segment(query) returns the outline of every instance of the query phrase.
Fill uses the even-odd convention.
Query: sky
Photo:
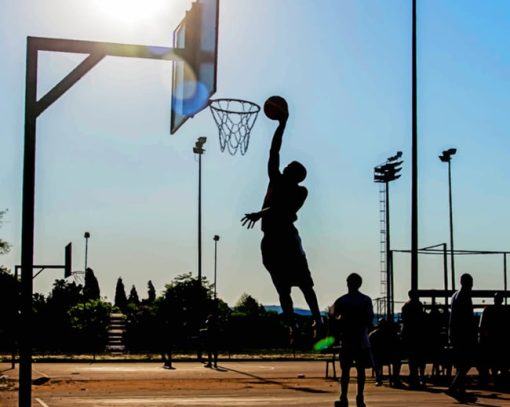
[[[100,281],[101,295],[112,302],[117,279],[121,276],[128,291],[134,284],[142,298],[151,279],[159,293],[176,276],[187,273],[197,274],[197,230],[198,160],[192,149],[198,136],[207,137],[202,163],[202,197],[203,275],[214,281],[214,235],[218,235],[217,294],[232,306],[246,292],[265,305],[279,302],[269,276],[263,267],[259,247],[262,231],[242,229],[240,220],[245,213],[260,209],[268,181],[266,170],[269,147],[276,123],[260,114],[251,133],[248,154],[233,156],[220,152],[217,128],[207,108],[169,135],[172,63],[168,61],[107,57],[38,118],[34,264],[63,264],[65,244],[73,242],[73,271],[84,271],[85,232],[89,232],[88,263]],[[411,215],[411,1],[341,0],[220,0],[217,91],[213,98],[240,98],[262,105],[267,97],[277,94],[288,99],[290,114],[281,152],[282,165],[295,159],[307,166],[309,195],[297,221],[322,309],[346,292],[345,278],[353,271],[364,276],[362,291],[375,298],[381,296],[379,209],[379,185],[373,182],[373,169],[398,151],[403,151],[402,177],[390,185],[392,249],[410,250]],[[419,246],[423,247],[449,241],[447,166],[437,158],[444,149],[458,148],[452,162],[452,182],[455,249],[510,251],[508,206],[510,74],[510,4],[505,0],[418,0],[417,17],[418,96]],[[20,262],[26,36],[34,36],[171,47],[173,31],[191,5],[191,0],[43,0],[0,0],[0,49],[2,56],[0,83],[0,209],[8,209],[0,235],[14,247],[0,262],[11,269]],[[503,260],[501,256],[456,256],[456,273],[472,272],[476,288],[503,289]],[[38,96],[48,91],[83,59],[83,55],[41,52],[38,73]],[[441,256],[419,256],[419,288],[443,288]],[[410,255],[395,254],[395,299],[404,300],[410,287]],[[34,280],[34,291],[47,294],[56,278],[63,278],[61,270],[46,270]],[[295,306],[306,307],[300,291],[294,289]]]

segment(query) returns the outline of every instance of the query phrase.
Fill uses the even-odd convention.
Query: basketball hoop
[[[246,153],[249,143],[250,133],[261,107],[253,102],[237,99],[216,99],[210,101],[209,106],[214,119],[218,127],[219,133],[220,148],[223,153],[226,147],[228,151],[231,155],[235,155],[239,148],[242,155]]]

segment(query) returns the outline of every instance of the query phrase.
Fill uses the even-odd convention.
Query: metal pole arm
[[[39,100],[35,102],[34,111],[35,116],[38,116],[69,89],[106,56],[112,56],[142,58],[165,60],[178,60],[187,57],[185,49],[176,49],[172,48],[113,43],[63,39],[57,39],[37,37],[28,37],[27,45],[29,50],[36,55],[38,51],[47,51],[89,54],[81,63]],[[35,82],[31,85],[35,86]]]
[[[169,60],[179,60],[185,57],[186,53],[185,49],[131,44],[126,44],[103,42],[63,39],[36,37],[28,36],[28,46],[40,51],[49,51],[88,54],[97,53],[112,56],[142,58]]]

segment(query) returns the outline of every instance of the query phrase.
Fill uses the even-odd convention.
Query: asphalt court
[[[108,363],[104,362],[86,363],[33,363],[33,379],[45,378],[40,385],[33,385],[33,407],[126,407],[137,406],[160,407],[194,406],[301,407],[332,407],[338,396],[339,386],[337,381],[325,378],[325,361],[254,361],[246,362],[222,361],[218,369],[208,369],[198,362],[176,362],[174,371],[163,369],[161,363]],[[396,407],[413,405],[422,406],[459,406],[458,402],[444,394],[444,388],[436,387],[421,391],[394,389],[387,386],[376,387],[373,379],[367,370],[366,402],[368,407],[373,406]],[[472,404],[484,407],[495,407],[510,406],[510,394],[488,391],[476,391],[479,397],[478,403]],[[0,407],[17,407],[17,390],[12,389],[0,391]],[[15,381],[17,377],[17,370],[12,370],[5,364],[0,364],[1,374]],[[350,383],[350,405],[355,405],[355,383]]]

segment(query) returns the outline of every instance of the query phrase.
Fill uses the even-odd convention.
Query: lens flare
[[[175,93],[172,97],[174,109],[177,114],[184,116],[192,116],[200,111],[207,106],[209,96],[207,88],[203,83],[195,81],[185,81],[178,85]]]
[[[321,351],[326,349],[332,346],[335,342],[335,338],[333,336],[329,336],[320,340],[316,343],[315,344],[313,348],[316,351]]]

